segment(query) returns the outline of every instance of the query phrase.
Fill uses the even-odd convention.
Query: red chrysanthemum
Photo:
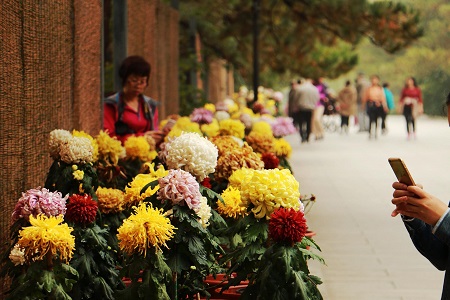
[[[75,194],[71,196],[70,195],[68,204],[66,205],[66,209],[65,219],[70,222],[81,225],[86,225],[91,223],[95,221],[98,205],[96,201],[94,201],[90,195],[77,195]]]
[[[263,153],[261,159],[264,163],[264,169],[274,169],[278,167],[279,163],[279,158],[273,153],[269,152],[267,153]]]
[[[201,185],[207,188],[211,189],[212,187],[211,182],[209,177],[205,177],[201,183]]]
[[[306,234],[307,228],[306,220],[302,211],[297,211],[291,208],[288,209],[284,208],[279,208],[272,213],[269,223],[269,236],[276,242],[285,243],[291,245],[301,241]]]

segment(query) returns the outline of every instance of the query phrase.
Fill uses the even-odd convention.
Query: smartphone
[[[415,183],[410,173],[402,159],[398,158],[389,158],[388,160],[399,182],[403,183],[409,186],[410,185],[415,185]]]

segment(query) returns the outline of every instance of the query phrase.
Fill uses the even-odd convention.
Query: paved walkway
[[[428,300],[440,299],[443,277],[443,273],[434,268],[429,262],[416,251],[400,219],[389,217],[393,207],[390,202],[393,190],[391,185],[395,177],[387,162],[388,157],[399,157],[403,158],[416,182],[423,184],[426,189],[444,201],[449,200],[450,166],[450,131],[446,119],[435,119],[422,116],[418,121],[417,140],[407,141],[403,116],[388,116],[389,134],[370,141],[367,133],[357,133],[356,128],[352,128],[348,136],[337,133],[327,133],[324,140],[301,145],[298,135],[286,137],[294,149],[290,160],[302,194],[315,194],[318,199],[307,216],[309,227],[318,233],[314,238],[322,249],[322,255],[326,261],[326,267],[314,262],[310,263],[311,273],[320,276],[324,282],[320,287],[325,300],[388,300],[392,299],[415,300]]]

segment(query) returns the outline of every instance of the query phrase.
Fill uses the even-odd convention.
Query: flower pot
[[[228,278],[230,278],[229,275],[225,274],[218,274],[214,276],[212,275],[208,275],[204,281],[206,285],[206,288],[211,295],[211,299],[224,299],[222,294],[221,291],[222,287],[228,283]],[[241,281],[239,286],[242,285],[246,286],[248,285],[248,281]],[[235,274],[231,274],[232,278],[236,275]]]
[[[242,285],[232,286],[229,288],[221,293],[220,294],[221,288],[216,289],[216,291],[221,299],[239,299],[241,296],[243,292],[248,286],[249,285],[246,284]]]

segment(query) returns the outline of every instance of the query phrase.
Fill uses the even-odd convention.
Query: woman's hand
[[[147,136],[147,135],[152,137],[157,145],[159,145],[162,141],[164,137],[164,133],[161,131],[148,131],[143,135]]]
[[[429,225],[434,226],[440,218],[447,210],[448,206],[437,198],[426,192],[420,186],[408,186],[398,182],[396,182],[392,185],[395,190],[393,196],[392,202],[397,208],[390,214],[394,217],[400,214],[406,216],[420,219]]]

